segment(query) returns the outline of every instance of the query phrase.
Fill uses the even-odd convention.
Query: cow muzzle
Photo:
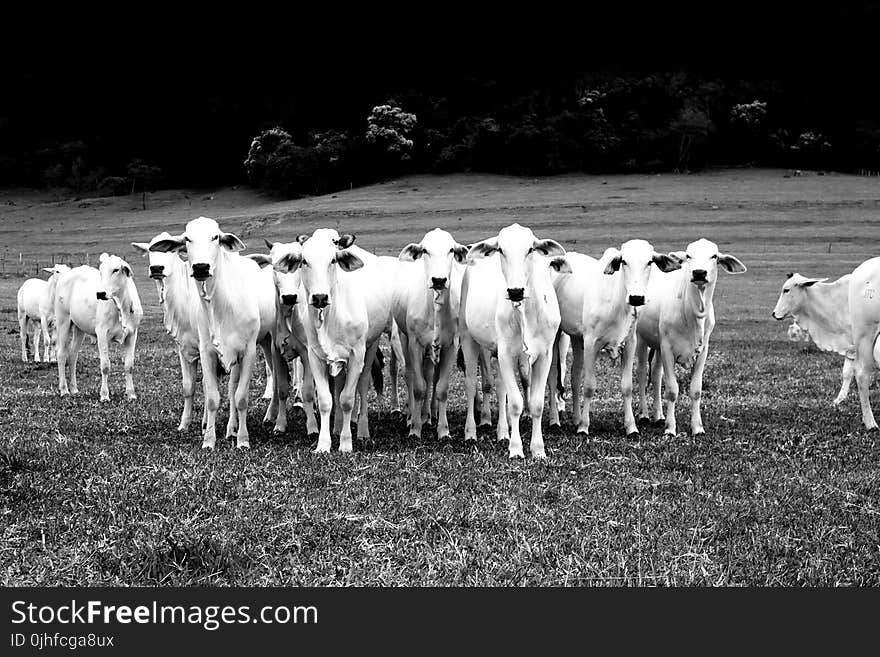
[[[771,317],[776,320],[779,321],[781,321],[785,319],[784,315],[783,317],[781,317],[777,316],[775,310],[773,311],[771,311]]]
[[[318,309],[322,309],[326,308],[329,304],[329,296],[326,294],[313,294],[311,300],[311,305]]]
[[[281,297],[282,304],[286,306],[294,306],[297,302],[297,294],[282,294]]]
[[[107,301],[108,299],[107,295],[105,291],[100,291],[96,292],[96,297],[98,300]]]
[[[702,269],[696,269],[692,271],[692,277],[691,282],[696,285],[701,286],[705,286],[708,282],[707,275],[707,271]]]
[[[446,289],[447,281],[447,277],[431,277],[431,288],[438,291]]]
[[[210,264],[206,263],[194,263],[192,266],[192,275],[196,280],[201,281],[205,280],[211,276],[210,269]]]
[[[644,295],[629,295],[628,299],[629,305],[635,307],[639,307],[645,305],[645,299]]]
[[[164,265],[149,265],[150,278],[156,280],[160,280],[165,277],[164,272]]]
[[[525,297],[525,292],[524,288],[508,288],[507,291],[508,299],[513,302],[522,302]]]

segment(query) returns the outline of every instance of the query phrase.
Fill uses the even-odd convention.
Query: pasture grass
[[[124,401],[120,357],[114,352],[110,403],[99,403],[97,349],[86,341],[79,363],[80,396],[58,398],[56,366],[19,362],[15,293],[23,278],[0,278],[0,582],[8,585],[877,585],[880,580],[880,443],[861,427],[855,388],[839,411],[830,405],[839,385],[841,358],[786,341],[785,327],[769,317],[786,270],[837,277],[880,250],[874,224],[880,192],[875,179],[846,176],[784,178],[781,171],[737,171],[691,176],[563,177],[533,180],[484,176],[418,177],[316,199],[278,203],[241,191],[219,191],[238,200],[215,214],[171,201],[163,211],[177,223],[161,225],[162,213],[143,214],[143,228],[118,219],[115,208],[93,213],[105,248],[127,256],[135,267],[146,314],[138,345],[135,379],[139,399]],[[614,363],[602,360],[590,438],[577,437],[569,424],[562,432],[546,433],[548,460],[510,461],[491,431],[465,445],[461,374],[454,372],[450,403],[452,440],[438,441],[430,428],[419,442],[408,440],[405,424],[391,415],[388,397],[370,399],[372,441],[357,441],[352,455],[313,455],[301,413],[292,410],[289,435],[275,438],[263,428],[262,367],[252,384],[251,451],[239,452],[226,440],[213,452],[201,451],[198,429],[176,434],[180,408],[178,360],[161,326],[155,290],[126,244],[181,225],[189,213],[210,215],[251,237],[292,238],[321,224],[356,232],[359,244],[382,253],[392,253],[436,225],[445,226],[463,243],[487,236],[503,225],[519,220],[570,248],[597,255],[606,247],[640,235],[662,250],[680,249],[697,236],[708,236],[747,263],[748,274],[722,277],[716,295],[717,324],[706,369],[703,406],[707,435],[694,441],[685,432],[669,439],[660,428],[643,427],[640,441],[625,439]],[[26,197],[45,226],[56,226],[78,203]],[[10,242],[22,229],[3,208],[0,230]],[[685,386],[677,417],[682,430],[689,426]],[[30,234],[31,250],[50,249],[46,235]],[[86,238],[90,224],[81,217],[70,231]],[[202,412],[199,390],[194,416]]]

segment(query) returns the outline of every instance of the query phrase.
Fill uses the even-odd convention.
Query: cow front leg
[[[579,428],[581,421],[582,404],[581,393],[583,384],[584,368],[584,348],[585,348],[583,336],[576,335],[571,338],[572,354],[573,353],[570,381],[572,412],[571,417],[574,426]]]
[[[314,453],[326,453],[330,451],[331,443],[331,433],[330,428],[333,403],[333,396],[330,389],[331,379],[325,363],[320,358],[316,357],[310,348],[309,353],[309,362],[314,379],[319,411],[321,418],[317,446]]]
[[[56,350],[59,390],[60,395],[64,396],[69,393],[66,370],[70,351],[70,339],[71,325],[68,319],[63,321],[56,317],[56,341],[57,345]]]
[[[630,438],[637,437],[639,433],[633,411],[633,406],[632,402],[633,394],[633,366],[635,347],[633,334],[631,333],[627,338],[623,350],[621,361],[622,370],[621,373],[621,392],[623,404],[625,433]]]
[[[300,388],[303,402],[303,407],[306,418],[306,430],[309,437],[318,434],[319,428],[316,418],[315,407],[315,381],[313,377],[310,363],[307,355],[301,355],[299,359],[301,365],[302,379],[302,383]]]
[[[593,345],[585,346],[583,353],[583,359],[582,363],[583,371],[582,379],[583,383],[583,400],[580,412],[580,419],[577,425],[576,433],[580,434],[589,435],[590,425],[590,416],[592,399],[596,389],[596,353]]]
[[[123,347],[124,356],[123,365],[125,384],[126,396],[128,400],[132,401],[137,399],[133,379],[133,370],[138,332],[136,328],[127,338]]]
[[[273,348],[274,368],[275,373],[273,379],[275,389],[273,395],[273,401],[269,406],[275,405],[273,434],[277,436],[287,433],[287,408],[290,395],[290,370],[289,363],[279,350]],[[270,415],[269,409],[267,408],[266,416]]]
[[[100,401],[109,401],[110,399],[108,382],[110,366],[108,335],[107,331],[99,328],[97,332],[97,345],[99,354],[101,378],[100,391]]]
[[[697,437],[705,434],[701,414],[702,379],[709,348],[708,335],[702,349],[696,360],[692,372],[689,391],[691,402],[691,422],[692,436]]]
[[[662,398],[662,385],[664,369],[659,347],[654,353],[654,357],[650,367],[650,372],[652,388],[652,404],[653,402],[652,416],[653,424],[658,425],[664,423],[665,419],[663,411]]]
[[[34,362],[41,362],[40,345],[41,323],[32,320],[33,327],[34,326],[32,339],[32,343],[34,358]],[[47,356],[46,360],[48,360]]]
[[[664,377],[665,390],[663,396],[666,403],[666,421],[665,434],[674,437],[677,433],[677,428],[675,414],[675,406],[679,392],[679,388],[676,375],[673,351],[671,345],[666,344],[662,344],[659,355],[661,360]]]
[[[559,352],[560,340],[563,332],[558,330],[555,337],[551,352],[551,357],[549,377],[548,383],[550,404],[550,414],[549,425],[552,429],[561,427],[560,416],[560,408],[558,402],[562,395],[561,384],[561,374]]]
[[[649,421],[649,413],[647,401],[647,392],[648,366],[647,362],[648,348],[644,341],[634,336],[635,345],[636,367],[636,379],[638,394],[639,416],[639,422],[645,422]]]
[[[531,455],[535,458],[544,459],[546,456],[541,423],[544,405],[544,393],[551,364],[552,355],[548,354],[541,356],[532,364],[530,376],[529,397],[529,412],[532,422],[532,431],[530,447]],[[550,396],[549,401],[551,408],[556,406],[556,396]]]
[[[70,346],[68,362],[70,385],[69,390],[71,394],[78,394],[77,367],[79,354],[86,335],[84,332],[74,325],[72,326],[73,335]]]
[[[184,354],[183,350],[178,349],[178,353],[181,370],[182,390],[184,401],[183,409],[177,431],[182,432],[187,430],[191,422],[195,382],[195,363],[187,358]]]
[[[508,452],[510,458],[524,458],[523,449],[519,427],[519,421],[523,408],[523,398],[516,381],[519,371],[518,360],[519,352],[499,345],[498,355],[500,384],[499,389],[504,391],[509,422],[509,431]],[[501,425],[502,407],[499,402],[499,426]]]
[[[227,439],[232,439],[237,437],[238,425],[239,420],[236,401],[235,400],[238,383],[241,375],[240,362],[233,365],[230,369],[227,381],[227,396],[229,412],[225,435]]]
[[[424,418],[423,411],[426,395],[426,384],[424,376],[424,346],[419,343],[417,339],[414,337],[408,341],[408,350],[407,354],[408,364],[407,370],[410,374],[411,388],[410,422],[409,439],[420,439]]]
[[[340,439],[339,452],[352,452],[352,444],[351,419],[357,387],[365,362],[365,345],[359,344],[354,347],[348,360],[344,385],[339,396],[339,403],[342,413],[342,429],[340,433]]]
[[[236,445],[239,449],[249,449],[249,434],[247,424],[247,419],[250,383],[254,366],[256,361],[256,349],[254,343],[249,343],[239,363],[239,373],[235,395],[235,406],[237,410],[238,422],[238,429]]]
[[[41,317],[40,325],[44,346],[44,362],[51,362],[51,353],[52,349],[50,332],[48,322],[45,317]]]
[[[491,369],[491,354],[489,350],[484,348],[479,348],[479,360],[482,398],[481,403],[481,413],[479,427],[491,427],[492,414],[491,413],[491,395],[493,391],[493,375]]]
[[[855,375],[859,396],[863,424],[868,431],[878,429],[870,403],[869,393],[874,374],[873,341],[868,337],[860,339],[856,346],[857,352],[855,366]]]
[[[216,442],[216,417],[220,401],[219,384],[217,375],[218,362],[216,352],[212,349],[207,350],[200,350],[200,358],[202,369],[202,373],[204,400],[204,424],[202,449],[214,449]]]
[[[18,311],[18,316],[20,332],[21,356],[21,361],[27,363],[28,361],[27,343],[28,327],[28,321],[26,313],[20,308]]]
[[[448,439],[450,436],[447,413],[449,381],[452,368],[455,356],[453,345],[447,345],[441,349],[440,360],[438,366],[438,375],[435,390],[435,395],[437,403],[437,435],[438,439]]]
[[[477,439],[477,428],[475,418],[475,404],[476,382],[480,347],[469,335],[461,334],[460,342],[465,368],[465,388],[466,418],[464,430],[464,439],[468,441]]]

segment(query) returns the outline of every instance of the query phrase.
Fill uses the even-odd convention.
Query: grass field
[[[81,395],[60,399],[55,366],[19,362],[15,294],[22,278],[0,278],[0,581],[6,585],[588,585],[799,585],[880,584],[880,438],[861,429],[855,389],[839,411],[830,406],[839,385],[841,359],[787,342],[784,324],[769,318],[786,272],[837,277],[880,251],[878,179],[839,175],[787,177],[783,171],[733,170],[686,176],[570,176],[536,179],[484,176],[414,177],[322,197],[282,202],[242,189],[161,192],[142,198],[64,200],[22,191],[0,191],[0,235],[9,252],[39,255],[111,251],[134,264],[145,310],[135,372],[138,402],[123,401],[121,365],[114,355],[110,404],[99,404],[96,347],[86,343],[79,363]],[[452,384],[451,441],[438,442],[430,429],[417,444],[407,440],[406,426],[390,417],[388,397],[371,404],[372,442],[356,442],[354,455],[312,455],[301,414],[292,413],[290,435],[275,439],[260,426],[262,374],[253,383],[250,451],[241,453],[225,443],[212,453],[202,452],[198,430],[176,435],[180,406],[178,360],[161,325],[155,289],[129,245],[202,214],[215,218],[258,250],[264,237],[289,240],[322,225],[357,233],[360,246],[391,255],[435,226],[446,227],[461,242],[475,241],[516,220],[572,249],[595,255],[632,237],[643,237],[663,251],[681,249],[695,238],[706,236],[749,266],[744,276],[721,276],[715,298],[718,321],[706,370],[703,404],[707,435],[694,443],[686,433],[666,439],[660,429],[645,429],[639,442],[625,440],[613,367],[602,361],[591,437],[577,438],[572,428],[547,436],[548,461],[508,461],[506,447],[485,434],[474,447],[463,442],[462,380],[456,371]],[[685,387],[679,403],[679,427],[688,428]]]

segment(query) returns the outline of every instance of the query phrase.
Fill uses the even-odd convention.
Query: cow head
[[[301,241],[297,240],[302,250],[298,253],[291,251],[277,265],[273,264],[276,272],[289,273],[300,270],[302,285],[307,297],[307,302],[320,311],[333,303],[333,293],[336,287],[337,268],[349,272],[363,267],[364,263],[358,256],[344,248],[340,248],[343,243],[349,246],[354,242],[354,236],[341,236],[347,239],[341,242],[338,233],[331,229],[318,229],[308,238]]]
[[[249,256],[262,265],[272,265],[278,303],[287,308],[291,308],[302,300],[298,297],[301,293],[301,269],[297,263],[302,261],[302,244],[297,241],[290,243],[265,241],[270,250],[269,255],[260,257],[255,255]]]
[[[731,274],[743,273],[747,271],[745,265],[734,256],[721,253],[715,243],[705,239],[700,239],[689,244],[686,250],[670,253],[669,255],[682,261],[681,267],[688,282],[701,291],[715,284],[719,266]]]
[[[644,240],[636,239],[624,243],[619,250],[611,248],[607,250],[603,256],[602,261],[607,263],[604,269],[605,275],[612,275],[619,271],[623,278],[627,301],[631,306],[636,307],[644,305],[646,301],[645,294],[652,270],[654,265],[663,272],[668,272],[681,268],[681,262],[677,257],[665,254],[658,254],[650,243]]]
[[[533,264],[535,255],[553,257],[565,254],[565,249],[556,241],[549,239],[538,239],[530,229],[516,223],[501,230],[497,236],[472,245],[466,258],[469,262],[495,254],[499,256],[502,273],[505,283],[505,297],[513,303],[521,302],[527,297],[534,269]]]
[[[466,260],[468,248],[456,242],[448,232],[440,228],[436,228],[426,234],[419,243],[410,243],[399,253],[398,260],[409,262],[421,260],[425,273],[425,278],[430,288],[436,291],[442,291],[448,289],[452,268],[453,260],[463,264]]]
[[[120,296],[125,290],[132,275],[132,271],[128,263],[123,260],[118,256],[102,253],[99,260],[100,283],[96,295],[97,299],[105,301]]]
[[[149,269],[149,277],[157,282],[161,281],[173,271],[172,266],[172,261],[178,257],[172,252],[150,251],[150,247],[160,241],[174,238],[168,232],[164,231],[156,236],[148,243],[138,242],[131,242],[131,246],[139,253],[148,257]]]
[[[157,241],[149,246],[149,252],[178,252],[186,248],[191,266],[192,276],[198,281],[205,281],[213,276],[215,272],[217,259],[221,248],[231,251],[239,251],[245,248],[244,244],[235,234],[223,232],[215,220],[204,217],[200,217],[189,222],[186,226],[184,233],[176,237],[165,238]]]
[[[63,264],[56,264],[51,267],[46,267],[42,270],[50,274],[50,281],[54,278],[61,275],[65,272],[70,271],[70,266]]]
[[[792,273],[786,278],[776,305],[771,314],[773,318],[780,321],[789,318],[793,318],[800,314],[808,297],[810,288],[817,283],[827,280],[826,278],[818,279],[805,277],[797,273]]]

